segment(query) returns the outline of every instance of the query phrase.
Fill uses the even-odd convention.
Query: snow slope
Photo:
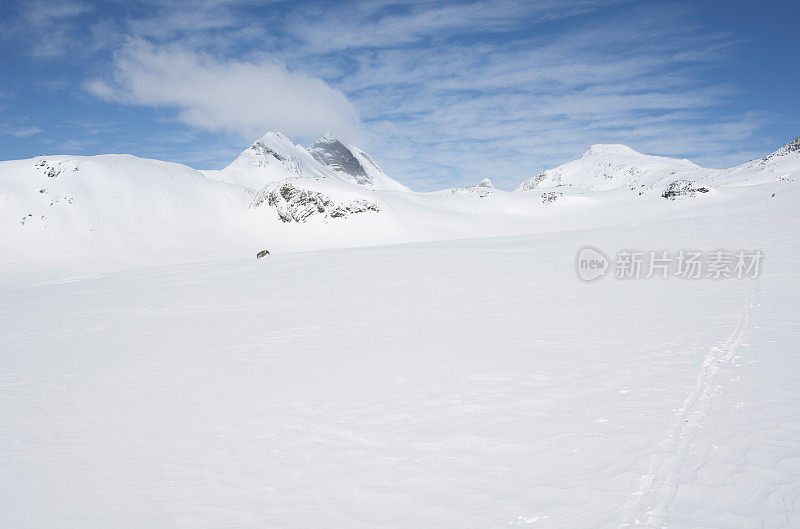
[[[0,249],[3,253],[2,268],[6,276],[16,273],[34,273],[38,270],[65,274],[114,268],[116,264],[125,263],[129,266],[146,266],[152,263],[178,261],[188,255],[194,255],[201,260],[215,258],[238,247],[246,239],[250,245],[258,236],[257,223],[246,206],[252,194],[244,188],[210,180],[199,172],[183,165],[139,158],[127,155],[102,155],[98,156],[43,156],[32,159],[0,163],[0,201],[2,208],[0,218]]]
[[[797,355],[799,308],[797,191],[790,183],[727,190],[696,200],[637,202],[668,208],[648,220],[632,209],[627,223],[531,235],[272,255],[268,258],[160,267],[0,291],[0,526],[63,528],[108,527],[368,528],[521,527],[557,529],[647,527],[742,529],[800,527],[800,427]],[[765,252],[764,273],[759,280],[577,280],[574,269],[575,251],[589,243],[612,255],[617,249],[746,248]],[[460,201],[446,193],[425,198]],[[491,205],[495,195],[468,203]]]
[[[488,183],[432,193],[372,189],[386,184],[353,149],[328,138],[308,151],[270,133],[221,172],[200,172],[185,166],[127,156],[50,156],[0,163],[0,405],[0,527],[83,528],[87,527],[396,528],[488,527],[577,528],[772,528],[800,526],[800,417],[797,413],[798,276],[800,141],[730,170],[708,172],[686,161],[647,157],[622,148],[598,148],[525,193],[497,190]],[[603,279],[585,284],[574,274],[576,252],[589,244],[613,256],[618,250],[762,250],[764,271],[758,280]],[[706,193],[679,186],[671,201],[661,195],[674,181],[708,186]],[[255,252],[266,248],[272,255],[256,261]]]

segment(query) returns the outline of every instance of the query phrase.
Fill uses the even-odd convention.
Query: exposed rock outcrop
[[[338,199],[318,191],[302,188],[291,182],[286,181],[268,186],[262,189],[251,204],[251,208],[259,207],[265,203],[269,206],[275,208],[280,219],[284,222],[305,222],[310,218],[316,216],[324,218],[343,218],[353,214],[362,213],[370,211],[376,212],[380,211],[380,207],[375,203],[365,198]]]
[[[564,194],[560,192],[547,192],[542,194],[542,202],[545,204],[549,204],[554,202],[560,197]]]
[[[699,186],[692,181],[688,180],[676,180],[668,185],[662,194],[662,197],[672,200],[681,197],[693,197],[698,193],[706,193],[710,190],[706,187]]]

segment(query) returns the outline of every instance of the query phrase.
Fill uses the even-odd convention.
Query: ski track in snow
[[[698,374],[696,385],[678,410],[678,418],[658,445],[663,448],[652,456],[648,471],[640,478],[639,487],[626,507],[621,529],[637,526],[652,528],[662,528],[666,526],[670,505],[677,495],[680,473],[684,467],[696,435],[703,426],[705,416],[719,387],[717,379],[721,367],[735,358],[747,333],[752,310],[755,305],[755,290],[752,290],[736,326],[723,345],[712,347],[705,359]]]

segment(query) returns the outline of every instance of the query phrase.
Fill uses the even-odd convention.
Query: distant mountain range
[[[622,145],[594,145],[577,160],[539,173],[511,192],[495,189],[488,178],[474,186],[417,194],[384,173],[370,155],[329,133],[305,149],[279,133],[269,132],[250,146],[223,170],[199,171],[184,165],[124,155],[72,156],[38,156],[32,159],[0,162],[0,272],[7,277],[43,277],[168,263],[249,257],[262,249],[279,252],[331,247],[531,233],[594,225],[605,225],[740,199],[751,200],[791,189],[800,176],[800,137],[762,158],[725,170],[705,169],[689,161],[642,154]]]

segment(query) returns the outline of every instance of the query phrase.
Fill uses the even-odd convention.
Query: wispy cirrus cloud
[[[355,39],[339,72],[330,70],[336,85],[351,97],[373,134],[373,139],[392,172],[402,171],[416,185],[430,188],[455,181],[464,185],[489,175],[508,188],[535,171],[567,160],[596,143],[626,143],[645,152],[692,157],[702,163],[723,164],[739,161],[739,146],[758,129],[759,119],[751,113],[721,116],[712,111],[725,103],[737,88],[709,80],[704,71],[725,58],[730,36],[705,31],[688,22],[689,10],[670,8],[634,8],[612,17],[598,17],[551,32],[535,23],[528,32],[503,39],[446,39],[442,33],[435,34],[437,45],[392,45],[382,40],[371,46]],[[330,51],[307,55],[303,61],[330,63]],[[316,34],[308,21],[300,35]],[[550,20],[565,13],[553,12]]]
[[[742,88],[713,73],[730,58],[739,40],[694,22],[693,7],[682,3],[654,4],[620,0],[525,1],[373,0],[314,1],[267,4],[245,0],[164,1],[135,0],[115,9],[85,0],[54,16],[67,43],[52,46],[53,56],[79,55],[88,93],[124,106],[150,107],[185,124],[188,130],[234,132],[240,142],[275,128],[302,141],[330,128],[362,143],[391,174],[421,190],[468,183],[489,175],[501,186],[512,187],[535,171],[569,160],[594,143],[624,143],[645,152],[686,157],[707,165],[730,165],[750,154],[765,117],[752,110],[728,106]]]
[[[7,135],[19,138],[25,138],[39,134],[43,131],[41,128],[34,126],[16,126],[9,124],[4,124],[0,129],[0,135]]]
[[[27,53],[36,57],[51,58],[59,56],[76,47],[77,43],[72,40],[73,30],[77,29],[81,19],[93,11],[93,5],[87,2],[72,0],[57,1],[47,0],[34,0],[19,3],[16,7],[18,18],[5,28],[7,33],[18,38],[29,39],[30,45]]]
[[[23,127],[9,131],[11,135],[22,138],[31,136],[42,133],[42,129],[38,127],[34,126],[26,126],[28,127]]]
[[[544,22],[590,12],[602,5],[609,5],[614,2],[594,0],[555,1],[551,0],[529,1],[520,0],[474,1],[470,2],[390,1],[356,1],[343,4],[314,4],[295,11],[287,20],[292,36],[307,46],[309,50],[317,53],[364,48],[396,48],[430,39],[444,41],[452,37],[475,33],[503,33],[516,30],[528,24]]]

